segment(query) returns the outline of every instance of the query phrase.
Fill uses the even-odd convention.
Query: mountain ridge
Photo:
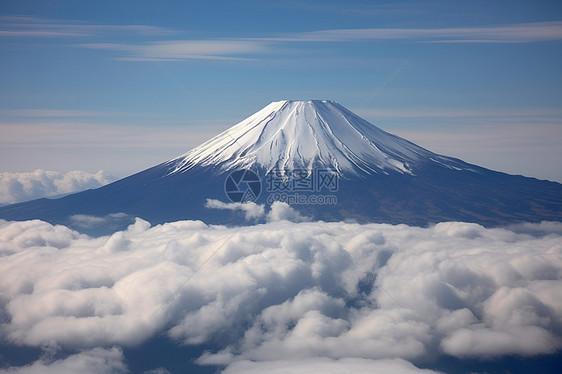
[[[0,219],[15,220],[41,219],[53,223],[66,225],[83,232],[99,235],[126,227],[134,217],[140,217],[154,224],[186,219],[201,220],[208,224],[246,225],[243,211],[208,209],[207,201],[237,202],[232,196],[246,196],[248,183],[237,177],[234,188],[241,188],[236,194],[229,193],[226,182],[233,171],[250,170],[260,182],[260,194],[254,193],[256,204],[271,205],[273,201],[284,201],[311,219],[330,221],[352,220],[356,221],[424,226],[444,221],[460,221],[473,222],[488,226],[501,226],[521,222],[562,221],[562,184],[493,171],[450,157],[439,155],[380,129],[336,103],[327,101],[280,101],[271,104],[236,125],[183,155],[97,189],[85,191],[54,200],[43,199],[0,207]],[[76,222],[77,216],[82,218],[92,216],[106,218],[107,223],[93,228],[84,226],[84,220]],[[327,172],[337,177],[335,185],[323,186],[317,178],[319,172]],[[279,171],[282,179],[269,181]],[[298,131],[297,126],[318,131]],[[333,203],[320,204],[318,197]],[[350,133],[349,126],[362,130]],[[115,217],[126,217],[121,221],[116,221]],[[341,145],[331,137],[341,140]]]

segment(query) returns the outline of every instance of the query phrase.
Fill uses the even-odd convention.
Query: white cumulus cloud
[[[293,222],[303,222],[308,221],[311,219],[302,215],[296,210],[292,208],[289,204],[284,202],[276,201],[271,205],[271,208],[267,215],[267,221],[270,222],[282,221],[285,220]]]
[[[159,335],[179,344],[211,347],[197,359],[197,364],[226,366],[225,373],[250,372],[276,373],[282,368],[299,373],[314,367],[327,367],[321,372],[421,372],[408,362],[447,355],[459,358],[491,359],[508,356],[528,357],[556,353],[562,348],[562,223],[528,224],[509,229],[488,229],[476,224],[453,222],[423,228],[400,225],[279,221],[244,227],[209,226],[199,221],[181,221],[152,226],[139,218],[127,230],[94,239],[61,226],[54,226],[41,221],[13,222],[0,221],[0,330],[6,344],[87,352],[140,345]],[[13,370],[24,370],[48,363],[40,361]]]
[[[255,220],[259,219],[263,217],[265,213],[265,208],[263,204],[259,205],[253,202],[245,202],[243,203],[239,202],[227,203],[214,199],[207,199],[205,206],[206,208],[215,209],[230,210],[234,211],[239,210],[244,212],[246,220]]]
[[[13,173],[5,172],[0,172],[0,205],[20,202],[44,197],[48,197],[76,192],[88,189],[96,188],[106,184],[114,180],[112,176],[101,170],[94,174],[76,170],[65,173],[38,169],[32,172]]]

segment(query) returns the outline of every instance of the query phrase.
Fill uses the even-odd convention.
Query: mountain
[[[379,222],[425,225],[441,221],[460,220],[494,226],[526,221],[562,220],[562,184],[496,172],[449,157],[439,155],[380,129],[333,101],[276,101],[236,125],[181,156],[103,187],[52,200],[44,199],[0,207],[0,219],[23,220],[37,218],[87,231],[98,222],[104,231],[128,223],[133,216],[141,217],[154,224],[182,219],[200,219],[208,223],[237,224],[242,222],[243,212],[206,208],[207,198],[227,203],[251,201],[268,205],[277,200],[285,200],[302,214],[315,219],[332,220],[352,219],[361,222]]]
[[[369,123],[334,101],[311,101],[281,101],[272,103],[250,117],[184,155],[172,160],[173,173],[185,171],[197,166],[218,166],[224,171],[257,167],[269,170],[311,169],[317,167],[329,169],[341,176],[354,176],[393,172],[412,174],[416,166],[426,161],[430,161],[452,168],[463,168],[467,165],[450,158],[442,157],[401,138],[390,134]]]

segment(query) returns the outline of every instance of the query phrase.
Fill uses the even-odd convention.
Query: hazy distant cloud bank
[[[409,363],[421,357],[447,355],[462,358],[489,358],[513,355],[526,357],[554,353],[562,347],[562,223],[525,224],[508,229],[489,229],[469,223],[442,223],[428,229],[398,225],[275,221],[260,225],[233,228],[210,226],[198,221],[182,221],[153,226],[139,218],[128,229],[106,237],[92,238],[63,227],[39,221],[13,222],[0,221],[0,332],[10,344],[77,352],[55,362],[39,361],[24,367],[8,369],[0,372],[64,372],[65,367],[80,367],[81,372],[126,371],[126,359],[119,347],[134,346],[162,334],[181,345],[212,344],[217,348],[198,357],[198,364],[225,365],[224,373],[304,373],[311,369],[324,373],[371,372],[431,373]]]
[[[38,169],[32,172],[14,173],[4,172],[0,172],[0,205],[20,202],[43,197],[47,197],[76,192],[92,188],[97,188],[115,180],[111,175],[101,170],[94,174],[76,170],[65,173]]]

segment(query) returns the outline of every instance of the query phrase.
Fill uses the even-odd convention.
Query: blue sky
[[[122,177],[181,154],[277,99],[334,99],[383,129],[402,136],[436,152],[454,156],[495,170],[562,181],[562,14],[562,3],[555,1],[399,1],[94,1],[3,1],[0,10],[0,171],[21,172],[38,168],[60,171],[78,169],[92,172],[103,169]],[[206,109],[204,110],[174,82],[174,78]]]

